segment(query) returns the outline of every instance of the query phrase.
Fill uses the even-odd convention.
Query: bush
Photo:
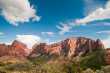
[[[104,66],[104,68],[103,66],[101,70],[105,73],[110,73],[110,66]]]
[[[81,73],[95,73],[93,70],[88,68],[89,69],[87,69]]]
[[[82,58],[81,63],[80,63],[82,68],[85,69],[89,68],[97,70],[95,69],[101,69],[101,67],[105,65],[104,57],[105,55],[105,50],[99,49],[94,52],[90,53],[86,56]]]
[[[34,66],[35,65],[39,65],[44,64],[49,60],[48,56],[43,55],[35,58],[29,58],[30,62],[32,62]]]
[[[41,56],[33,59],[29,59],[29,61],[24,63],[17,63],[11,64],[12,63],[7,64],[9,63],[3,64],[5,63],[0,63],[1,67],[0,65],[0,71],[1,71],[0,73],[4,72],[5,73],[110,73],[110,66],[104,66],[105,64],[104,60],[104,56],[105,50],[99,49],[97,50],[96,50],[93,52],[89,53],[85,56],[78,56],[71,59],[73,60],[71,60],[67,58],[59,57],[55,58],[57,57],[52,57],[50,60],[50,57],[46,56]]]
[[[13,64],[7,65],[2,67],[1,69],[5,71],[5,70],[8,71],[28,71],[32,69],[32,64],[28,63],[15,63],[17,64]]]

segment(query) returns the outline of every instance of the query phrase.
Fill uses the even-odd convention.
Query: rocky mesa
[[[80,37],[75,37],[71,38],[68,38],[62,41],[52,44],[48,44],[44,43],[36,44],[33,46],[31,50],[27,48],[27,46],[25,44],[18,41],[17,40],[13,41],[14,42],[10,45],[2,44],[0,44],[0,57],[10,57],[21,58],[25,58],[29,57],[32,58],[44,55],[51,56],[62,56],[70,58],[76,56],[80,54],[87,54],[89,52],[93,52],[98,49],[105,49],[103,44],[99,39],[95,40],[89,39],[90,38]],[[105,60],[107,64],[110,64],[110,49],[106,49],[105,56]]]
[[[99,39],[96,40],[92,40],[88,38],[82,37],[79,37],[75,38],[69,38],[60,42],[52,44],[49,44],[49,45],[45,43],[41,43],[33,46],[33,49],[29,56],[30,57],[36,57],[40,55],[55,55],[60,56],[71,57],[76,56],[81,53],[84,54],[88,53],[86,52],[91,52],[95,50],[95,49],[99,49],[100,47],[100,49],[104,48],[104,45],[102,43]]]
[[[6,56],[13,57],[23,58],[27,56],[28,55],[28,51],[26,50],[28,50],[26,45],[16,40],[14,41],[13,42],[11,45],[0,44],[0,57]]]

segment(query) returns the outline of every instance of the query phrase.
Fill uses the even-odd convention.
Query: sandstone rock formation
[[[104,46],[100,40],[99,39],[95,41],[96,40],[92,40],[87,38],[81,37],[77,37],[79,38],[69,38],[63,41],[56,43],[48,45],[49,44],[44,43],[38,44],[40,45],[35,45],[33,46],[33,50],[30,54],[29,56],[32,57],[36,57],[40,55],[51,55],[64,56],[69,57],[76,56],[80,53],[86,54],[87,52],[91,52],[96,49],[103,48],[104,48]]]
[[[110,48],[107,48],[106,51],[105,56],[105,60],[106,64],[109,64],[110,66]]]
[[[23,58],[27,56],[28,54],[27,50],[28,50],[25,44],[22,43],[16,40],[14,41],[13,42],[11,45],[0,44],[0,57],[7,56],[12,57],[16,57]]]
[[[81,37],[77,37],[79,38],[69,38],[60,42],[52,44],[41,43],[39,44],[34,45],[31,52],[30,51],[25,44],[22,43],[16,40],[14,41],[13,42],[11,45],[0,44],[0,57],[7,56],[13,57],[17,57],[24,58],[22,57],[26,58],[27,56],[30,57],[36,57],[41,55],[45,55],[52,56],[52,55],[57,56],[72,57],[79,55],[80,53],[85,54],[89,52],[91,52],[95,50],[100,48],[100,49],[104,48],[104,46],[100,40],[92,40],[87,38]]]

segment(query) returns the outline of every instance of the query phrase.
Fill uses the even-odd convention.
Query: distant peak
[[[26,47],[26,44],[23,43],[17,40],[15,40],[12,42],[12,46],[22,45],[22,46]]]

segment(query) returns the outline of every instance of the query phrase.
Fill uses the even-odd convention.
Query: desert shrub
[[[68,63],[66,67],[68,71],[68,73],[82,73],[83,69],[81,66],[82,58],[83,57],[81,52],[78,56],[74,57],[71,58]]]
[[[101,66],[104,66],[105,64],[104,58],[105,54],[105,50],[101,49],[99,49],[91,53],[89,53],[84,57],[80,58],[82,59],[80,65],[81,63],[81,67],[84,69],[85,69],[89,68],[97,70],[95,69],[101,69]]]
[[[2,62],[0,62],[0,66],[4,66],[5,64]]]
[[[101,49],[98,49],[93,52],[89,53],[88,54],[84,56],[80,56],[80,55],[73,58],[71,62],[69,63],[67,68],[69,69],[69,73],[82,73],[85,69],[86,71],[86,72],[91,69],[92,70],[93,68],[94,71],[98,69],[101,69],[102,66],[105,66],[104,55],[105,57],[105,50]],[[89,69],[88,70],[88,68],[89,68]]]
[[[32,64],[30,63],[15,63],[17,64],[13,64],[7,65],[1,68],[4,70],[11,71],[28,71],[32,69]]]
[[[0,73],[7,73],[4,71],[0,70]]]
[[[64,66],[66,65],[55,63],[51,64],[46,64],[42,66],[42,70],[46,73],[67,73],[67,68]]]
[[[81,69],[82,68],[78,67],[78,65],[73,63],[74,64],[69,64],[66,66],[67,72],[68,73],[81,73]]]
[[[96,72],[94,73],[104,73],[104,71],[100,70],[96,70]]]
[[[6,61],[8,62],[0,62],[0,66],[3,66],[13,64],[13,63]]]
[[[110,66],[109,65],[107,66],[103,66],[101,70],[105,73],[110,73]]]
[[[47,62],[49,58],[48,56],[43,55],[35,58],[29,58],[29,61],[33,63],[33,65],[39,65],[43,64]]]
[[[79,56],[72,58],[72,60],[67,59],[69,58],[57,57],[56,56],[51,58],[51,60],[49,56],[47,56],[43,55],[36,58],[30,59],[29,60],[29,61],[25,63],[21,63],[7,64],[3,65],[5,64],[1,63],[0,66],[1,64],[0,69],[1,72],[0,73],[4,72],[5,73],[110,73],[110,66],[104,66],[105,64],[104,60],[104,56],[105,50],[99,49],[97,50],[96,50],[93,52],[87,54],[87,55],[83,56]]]
[[[91,69],[89,68],[84,71],[81,73],[96,73]]]

